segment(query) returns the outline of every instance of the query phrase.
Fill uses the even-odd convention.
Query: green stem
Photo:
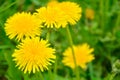
[[[56,79],[57,69],[58,60],[57,62],[58,59],[58,56],[56,54],[56,57],[54,69],[54,80]]]
[[[106,10],[104,11],[108,12],[109,10],[109,1],[111,0],[106,0],[105,6]],[[107,15],[107,14],[106,13],[106,15]]]
[[[87,28],[88,27],[90,32],[92,32],[92,27],[91,29],[92,25],[92,22],[89,22],[87,18],[85,22],[86,22],[86,24]]]
[[[0,49],[6,49],[11,47],[8,45],[0,45]]]
[[[44,80],[44,78],[41,72],[41,70],[38,74],[40,78],[40,80]]]
[[[46,35],[46,40],[49,40],[50,38],[50,31],[49,29]]]
[[[50,66],[48,72],[50,80],[54,80],[52,76],[52,73],[51,68]]]
[[[110,20],[108,15],[109,11],[109,1],[111,0],[106,0],[105,5],[104,9],[105,7],[104,19],[104,26],[106,26],[106,27],[105,31],[109,26],[108,25],[109,20]]]
[[[104,29],[104,0],[100,0],[100,22],[99,20],[101,28]]]
[[[113,30],[114,34],[118,29],[119,31],[120,27],[119,29],[120,24],[120,12],[118,12],[118,16],[116,20],[115,29]]]
[[[120,24],[120,12],[119,10],[118,15],[115,27],[118,28]]]
[[[115,6],[118,0],[113,0],[113,5]]]
[[[52,77],[52,73],[51,68],[50,66],[48,72],[50,80],[54,80],[54,77]],[[48,40],[49,42],[50,38],[50,32],[51,32],[49,28],[48,31],[46,35],[46,40]],[[56,70],[54,70],[55,72],[56,74]],[[55,64],[56,64],[56,63],[55,62]],[[55,68],[54,67],[54,69],[55,69]]]
[[[75,67],[76,77],[77,79],[75,80],[79,80],[79,69],[78,71],[76,60],[74,50],[73,46],[73,42],[71,34],[68,26],[66,28],[67,32],[70,45],[72,52],[74,63]]]
[[[29,74],[22,74],[24,79],[25,80],[29,80],[30,79],[28,75]]]
[[[89,68],[90,76],[91,80],[94,80],[93,73],[93,68],[92,63],[89,63]]]
[[[40,70],[39,72],[37,72],[30,78],[28,79],[32,80],[44,80],[44,78]],[[26,76],[24,77],[26,78]],[[27,79],[26,79],[26,80],[27,80]]]

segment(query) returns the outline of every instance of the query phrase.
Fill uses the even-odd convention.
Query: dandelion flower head
[[[35,73],[35,72],[47,70],[49,65],[51,65],[54,61],[55,57],[56,58],[54,54],[55,53],[55,49],[49,47],[50,45],[46,40],[42,40],[41,38],[41,40],[37,37],[35,38],[31,38],[33,39],[27,38],[26,39],[22,41],[22,43],[17,46],[17,50],[16,48],[15,51],[12,56],[14,61],[15,61],[17,65],[20,70],[24,71],[24,73],[28,73],[26,72],[30,73],[32,72]]]
[[[82,10],[80,6],[79,8],[79,5],[73,2],[67,1],[60,3],[60,7],[63,12],[64,12],[64,16],[66,16],[66,18],[67,22],[73,25],[76,24],[77,21],[81,18],[81,14]]]
[[[46,7],[42,7],[38,9],[37,10],[36,16],[41,20],[43,21],[45,27],[46,26],[48,27],[46,28],[51,28],[55,27],[56,28],[64,27],[68,24],[67,23],[66,19],[63,13],[63,10],[62,12],[59,5],[60,3],[56,1],[52,1],[48,3]]]
[[[93,20],[94,18],[94,10],[87,8],[85,12],[85,15],[87,19]]]
[[[19,13],[19,12],[15,14],[9,18],[7,20],[5,24],[5,29],[6,33],[9,37],[11,39],[16,38],[18,41],[28,37],[33,37],[37,35],[39,36],[40,34],[40,21],[36,18],[37,17],[31,14],[26,12],[23,12]]]
[[[95,55],[91,54],[94,50],[93,48],[89,48],[89,45],[87,44],[81,44],[83,45],[73,46],[75,55],[76,61],[77,66],[79,66],[84,69],[86,69],[86,65],[87,63],[92,61],[93,59],[94,61],[94,56]],[[63,52],[64,57],[62,62],[67,66],[72,67],[70,68],[75,68],[73,57],[71,48],[69,47],[70,48],[66,49],[64,53]]]

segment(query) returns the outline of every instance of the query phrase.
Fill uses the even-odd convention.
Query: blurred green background
[[[95,59],[92,63],[88,64],[88,69],[85,71],[81,69],[80,68],[80,72],[81,80],[109,80],[109,78],[115,71],[116,73],[116,67],[114,72],[114,70],[113,64],[114,65],[116,61],[120,59],[120,0],[58,0],[59,2],[66,1],[70,1],[78,3],[82,9],[82,17],[76,25],[73,25],[76,27],[70,27],[71,32],[74,44],[88,43],[92,47],[93,47],[95,51],[94,50]],[[30,75],[29,74],[29,78],[25,76],[28,76],[28,75],[24,74],[19,70],[15,67],[15,63],[12,60],[11,54],[12,54],[15,48],[16,44],[17,43],[13,40],[8,39],[4,31],[4,24],[7,18],[13,15],[14,13],[19,12],[25,11],[29,12],[29,11],[33,13],[38,8],[42,6],[44,6],[50,1],[48,0],[0,0],[0,80],[38,80],[34,78],[31,77],[34,75]],[[50,30],[51,34],[50,35],[50,43],[55,47],[57,51],[56,50],[57,61],[59,61],[57,65],[57,69],[56,80],[73,80],[74,78],[74,74],[72,70],[68,67],[64,66],[62,62],[61,61],[63,56],[62,54],[65,49],[69,46],[68,40],[66,36],[66,31],[63,27],[59,29],[52,29]],[[94,19],[90,19],[85,16],[90,13],[86,13],[86,9],[92,9],[94,13],[94,15],[93,13]],[[48,78],[49,74],[49,73],[50,72],[46,71],[42,74],[44,74],[45,80],[52,80]],[[48,30],[44,29],[43,28],[43,32],[41,36],[43,39],[46,35]],[[120,80],[120,72],[114,77],[114,80]],[[52,67],[51,65],[51,70],[53,70],[55,65],[54,63]],[[120,60],[119,63],[120,65]],[[119,69],[120,70],[120,66]]]

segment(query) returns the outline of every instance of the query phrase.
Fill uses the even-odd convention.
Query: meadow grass
[[[10,40],[9,36],[5,30],[5,24],[8,18],[14,15],[15,13],[20,12],[28,12],[35,13],[37,8],[38,9],[41,7],[46,6],[50,0],[0,0],[0,80],[120,80],[120,1],[118,0],[57,0],[61,3],[65,1],[68,1],[73,2],[79,5],[79,6],[82,10],[81,14],[80,12],[81,17],[78,21],[78,19],[75,20],[76,23],[71,25],[72,21],[69,19],[65,22],[70,23],[65,26],[63,18],[63,25],[61,22],[61,25],[65,27],[59,27],[59,26],[51,28],[47,28],[47,27],[43,25],[41,35],[38,37],[44,40],[48,40],[48,43],[50,43],[50,47],[51,49],[55,49],[55,54],[53,54],[57,57],[55,59],[53,63],[52,60],[45,70],[41,72],[41,68],[38,72],[32,73],[24,73],[24,69],[23,71],[16,66],[16,62],[14,61],[12,56],[15,51],[15,50],[19,49],[15,47],[21,43],[14,38]],[[74,69],[70,66],[66,66],[67,62],[63,64],[64,55],[65,51],[70,47],[73,58],[73,63],[75,67]],[[80,63],[80,65],[78,65],[78,63],[88,59],[89,58],[85,56],[83,60],[79,59],[80,57],[82,58],[84,53],[85,55],[87,51],[90,51],[90,49],[94,49],[94,51],[88,52],[93,54],[94,56],[94,60],[88,60],[88,61],[84,70]],[[73,46],[73,45],[78,46],[76,45],[81,45],[81,46],[80,48],[76,49],[82,55],[80,55],[76,57],[75,50]],[[82,46],[85,42],[86,43],[91,47],[83,48]],[[54,17],[57,15],[61,15],[60,12],[56,12],[55,14],[54,12]],[[42,66],[44,69],[44,65],[48,64],[48,62]],[[50,59],[52,58],[54,59],[53,57],[49,57]],[[84,51],[79,51],[79,50],[83,50]],[[72,7],[71,10],[73,10]],[[68,12],[68,10],[65,11]],[[68,52],[70,52],[69,49]]]

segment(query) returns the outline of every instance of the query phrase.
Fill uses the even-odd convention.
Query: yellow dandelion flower
[[[38,18],[43,21],[45,27],[46,26],[48,27],[46,28],[51,28],[55,27],[56,28],[60,28],[61,26],[64,27],[67,25],[66,19],[63,13],[59,7],[59,3],[56,1],[52,1],[48,3],[47,6],[48,7],[42,7],[38,9],[37,8],[37,13],[35,13]]]
[[[64,16],[66,17],[67,22],[68,22],[73,25],[77,23],[75,22],[78,21],[81,17],[81,13],[82,11],[80,6],[79,8],[79,5],[73,2],[65,1],[67,2],[64,2],[60,3],[60,7],[63,12],[64,12]]]
[[[94,58],[93,54],[90,54],[95,50],[93,48],[89,48],[89,45],[87,44],[83,44],[78,46],[73,46],[75,55],[76,61],[77,66],[79,66],[84,69],[86,69],[86,65],[87,63],[92,61]],[[70,47],[66,50],[65,50],[64,54],[63,52],[64,57],[62,62],[67,66],[72,67],[70,68],[75,68],[73,57],[71,48]]]
[[[30,13],[23,12],[21,13],[17,13],[12,16],[13,17],[8,18],[5,24],[5,29],[6,33],[9,37],[11,39],[16,38],[18,41],[28,37],[33,37],[37,35],[40,35],[40,27],[39,29],[40,25],[40,21],[36,18],[36,16],[30,14]]]
[[[56,58],[54,54],[55,53],[55,49],[49,47],[50,43],[49,45],[48,42],[45,40],[41,40],[37,37],[35,38],[29,39],[31,38],[26,38],[26,39],[22,41],[22,43],[17,46],[17,50],[16,48],[15,51],[12,56],[14,59],[13,59],[16,63],[19,69],[20,69],[26,73],[28,72],[29,73],[33,72],[34,73],[38,71],[45,71],[43,70],[48,69],[48,65],[51,65],[51,62],[54,62],[55,57]]]
[[[87,8],[85,12],[85,15],[87,19],[93,20],[94,18],[94,10]]]

